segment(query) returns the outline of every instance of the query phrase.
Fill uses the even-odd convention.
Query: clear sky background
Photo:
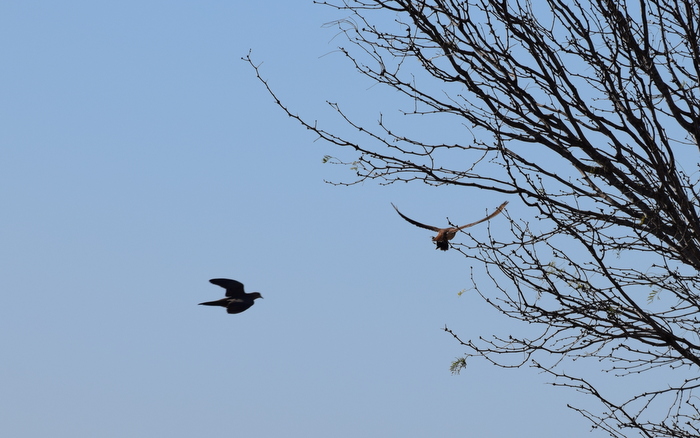
[[[466,339],[520,329],[498,315],[469,289],[470,263],[455,251],[435,251],[430,232],[407,225],[389,206],[394,201],[409,216],[430,223],[472,221],[509,199],[509,213],[527,218],[530,213],[515,200],[467,189],[431,188],[418,184],[333,186],[323,180],[352,181],[353,173],[348,168],[321,163],[324,155],[352,156],[320,141],[285,116],[241,59],[250,49],[267,79],[294,111],[325,123],[328,129],[345,129],[324,102],[337,101],[363,121],[376,121],[380,111],[397,111],[393,94],[361,78],[335,48],[346,41],[322,25],[346,14],[308,1],[25,1],[0,2],[0,289],[0,436],[33,438],[144,437],[592,437],[589,423],[565,406],[582,400],[574,392],[547,386],[547,378],[532,369],[503,370],[473,359],[459,377],[449,374],[449,364],[464,351],[442,328],[447,325]],[[232,277],[265,297],[243,314],[228,316],[223,308],[197,306],[198,302],[223,298],[223,290],[207,282],[212,277]],[[490,222],[492,232],[508,225],[502,215]],[[441,126],[460,137],[462,126]],[[471,232],[487,233],[485,225]]]

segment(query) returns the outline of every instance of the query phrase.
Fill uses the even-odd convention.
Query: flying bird
[[[263,298],[259,292],[245,293],[243,284],[235,280],[222,278],[218,278],[216,279],[211,279],[210,283],[220,286],[226,289],[226,297],[215,301],[199,303],[201,305],[226,307],[227,313],[232,314],[240,313],[253,306],[255,298]]]
[[[400,212],[396,206],[393,203],[391,204],[397,212],[403,219],[416,226],[433,231],[437,232],[437,235],[431,239],[436,243],[436,249],[440,249],[444,251],[448,250],[449,246],[448,241],[454,237],[458,231],[478,224],[494,217],[500,213],[508,203],[508,201],[506,201],[497,208],[494,213],[491,214],[484,218],[472,223],[457,227],[440,228],[424,224],[421,223],[409,218]]]

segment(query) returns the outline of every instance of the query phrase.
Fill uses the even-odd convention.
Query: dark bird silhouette
[[[220,278],[215,279],[211,279],[210,283],[220,286],[226,289],[225,298],[215,301],[199,303],[201,305],[226,307],[227,313],[232,314],[240,313],[253,306],[255,298],[263,298],[259,292],[245,293],[243,284],[235,280]]]
[[[436,243],[436,249],[440,249],[444,251],[448,250],[449,246],[448,241],[454,237],[458,231],[478,224],[494,217],[500,213],[508,203],[508,201],[506,201],[497,208],[494,213],[491,214],[484,218],[472,223],[457,227],[440,228],[420,223],[403,215],[393,203],[391,204],[397,212],[403,219],[416,226],[433,231],[437,232],[437,235],[431,239]]]

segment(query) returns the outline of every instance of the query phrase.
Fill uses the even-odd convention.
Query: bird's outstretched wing
[[[210,283],[217,285],[226,289],[226,296],[233,298],[240,298],[245,296],[244,288],[243,284],[235,280],[222,278],[218,278],[216,279],[211,279]]]
[[[411,219],[401,213],[396,206],[392,203],[393,208],[394,208],[401,217],[408,222],[416,226],[433,231],[437,232],[441,230],[439,228],[421,223]]]
[[[456,231],[458,231],[478,224],[488,220],[494,217],[500,213],[502,212],[502,211],[508,203],[508,201],[506,201],[497,208],[494,213],[491,214],[484,218],[472,223],[461,226],[456,228]]]

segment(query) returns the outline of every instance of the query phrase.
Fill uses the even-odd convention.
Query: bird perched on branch
[[[448,241],[454,237],[458,231],[478,224],[494,217],[500,213],[508,203],[508,200],[502,204],[491,214],[484,218],[472,223],[457,227],[440,228],[424,224],[421,223],[409,218],[400,212],[396,206],[393,203],[391,204],[397,212],[403,219],[416,226],[433,231],[437,232],[437,235],[431,239],[436,243],[436,249],[440,249],[444,251],[448,250],[449,246]]]
[[[211,279],[210,283],[220,286],[226,289],[225,298],[215,301],[199,303],[201,305],[226,307],[227,313],[232,314],[241,313],[254,305],[254,300],[258,298],[263,298],[259,292],[245,293],[243,284],[235,280],[222,278],[215,279]]]

